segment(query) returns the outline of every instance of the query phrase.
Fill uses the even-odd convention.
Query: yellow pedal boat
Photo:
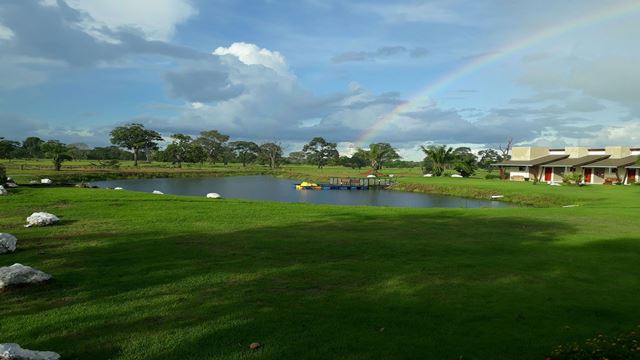
[[[315,183],[305,181],[299,184],[296,184],[296,190],[322,190],[322,187]]]

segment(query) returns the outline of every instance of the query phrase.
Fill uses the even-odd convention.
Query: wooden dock
[[[386,189],[394,184],[393,178],[364,178],[342,177],[331,177],[328,184],[317,184],[319,188],[314,190],[358,190],[381,189]]]

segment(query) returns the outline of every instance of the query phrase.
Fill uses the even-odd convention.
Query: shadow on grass
[[[564,223],[512,217],[493,217],[453,211],[380,216],[363,213],[348,216],[346,210],[331,221],[307,222],[224,233],[189,230],[189,226],[117,235],[100,233],[79,235],[76,242],[90,241],[99,245],[67,246],[60,252],[50,245],[39,250],[61,255],[48,261],[46,270],[56,276],[56,282],[40,288],[19,289],[1,294],[0,340],[20,343],[26,347],[58,351],[67,359],[194,359],[267,357],[272,358],[392,358],[539,359],[555,344],[590,336],[593,332],[635,324],[640,316],[638,306],[640,270],[635,259],[640,252],[638,238],[614,239],[571,247],[558,246],[555,240],[579,231]],[[16,262],[37,264],[41,255],[21,251]],[[265,345],[259,351],[249,351],[248,344],[258,341]]]

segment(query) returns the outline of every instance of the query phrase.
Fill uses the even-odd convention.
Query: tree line
[[[336,143],[332,143],[321,137],[316,137],[303,146],[301,150],[292,152],[285,158],[282,146],[276,142],[270,142],[259,144],[249,141],[230,141],[230,136],[215,130],[203,131],[196,137],[180,133],[170,134],[170,143],[161,150],[160,143],[165,140],[156,130],[148,129],[137,122],[114,128],[110,133],[111,146],[91,148],[83,143],[65,144],[57,140],[43,140],[37,137],[29,137],[21,142],[9,140],[0,137],[0,158],[7,159],[18,158],[51,159],[56,170],[60,170],[63,162],[71,160],[108,160],[114,162],[121,160],[133,160],[134,166],[138,166],[142,154],[146,162],[157,161],[174,163],[179,168],[184,163],[240,163],[244,166],[255,163],[275,168],[285,164],[311,164],[320,168],[329,165],[350,167],[354,169],[369,168],[375,173],[380,173],[383,167],[422,167],[424,172],[437,176],[447,175],[447,171],[455,171],[465,177],[473,175],[480,168],[491,170],[491,164],[507,159],[511,141],[506,149],[486,149],[474,154],[469,147],[452,148],[445,145],[420,146],[425,156],[422,162],[403,161],[395,148],[384,142],[370,144],[368,149],[358,148],[349,155],[340,155]]]

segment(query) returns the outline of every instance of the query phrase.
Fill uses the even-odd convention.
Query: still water
[[[91,183],[103,188],[110,187],[121,187],[127,190],[146,192],[158,190],[166,194],[196,196],[204,196],[208,193],[213,192],[219,193],[225,198],[229,198],[249,200],[263,200],[285,202],[343,205],[378,206],[421,208],[494,208],[514,207],[510,204],[496,201],[467,199],[455,197],[385,190],[295,190],[294,186],[295,180],[281,179],[268,176],[238,176],[236,177],[174,178],[119,180],[100,181]]]

